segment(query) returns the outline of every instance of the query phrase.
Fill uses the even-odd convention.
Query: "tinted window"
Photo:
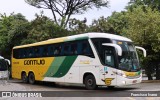
[[[65,56],[70,55],[70,44],[66,43],[65,45],[64,43],[63,54]]]
[[[38,46],[22,48],[20,49],[14,49],[13,52],[13,57],[16,58],[31,58],[44,57],[61,56],[65,56],[82,55],[92,57],[94,57],[93,52],[89,43],[88,40],[79,40],[77,41],[72,41],[63,43],[51,44]]]
[[[29,54],[26,56],[30,57],[34,57],[34,49],[32,48],[28,48],[27,52],[28,51],[27,53]]]
[[[105,49],[104,48],[106,47],[101,44],[106,43],[111,43],[111,40],[106,38],[94,38],[92,39],[91,39],[96,49],[97,53],[99,56],[100,60],[102,64],[105,64],[105,56],[104,58],[105,53]]]
[[[77,55],[78,53],[77,43],[73,43],[72,45],[71,43],[71,55]]]
[[[55,45],[54,54],[54,56],[60,56],[61,55],[61,51],[62,49],[61,45]]]
[[[50,45],[49,47],[49,51],[48,51],[50,56],[53,56],[54,54],[54,49],[55,49],[53,45]]]
[[[35,57],[40,57],[40,48],[39,47],[35,47],[34,49]]]
[[[42,55],[42,56],[47,57],[49,55],[48,46],[44,46],[42,52],[43,50]]]
[[[82,41],[81,44],[81,54],[86,56],[93,57],[94,57],[94,55],[90,45],[88,41],[86,40],[87,41]]]
[[[0,71],[4,71],[7,70],[7,64],[5,60],[4,59],[0,59]]]

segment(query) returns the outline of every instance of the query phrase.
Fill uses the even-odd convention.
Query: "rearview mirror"
[[[10,66],[10,60],[6,59],[5,58],[6,63],[7,61]]]
[[[143,51],[144,58],[145,56],[146,58],[147,53],[146,55],[146,50],[144,48],[137,46],[135,46],[135,48]]]
[[[119,45],[110,43],[103,43],[102,45],[106,46],[110,46],[115,48],[119,56],[122,56],[122,49]]]

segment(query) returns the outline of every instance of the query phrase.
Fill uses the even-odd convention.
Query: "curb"
[[[142,83],[160,83],[160,80],[142,80],[141,84]]]

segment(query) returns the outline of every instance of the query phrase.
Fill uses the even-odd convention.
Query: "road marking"
[[[137,100],[132,97],[127,97],[127,99],[132,100]]]

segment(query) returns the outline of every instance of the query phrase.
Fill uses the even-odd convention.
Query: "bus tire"
[[[22,81],[23,83],[27,83],[28,82],[28,78],[25,72],[23,72],[21,76]]]
[[[29,83],[32,84],[36,83],[35,82],[35,77],[34,73],[30,72],[32,73],[29,73],[28,80],[29,78]]]
[[[95,77],[92,75],[87,75],[84,80],[84,82],[86,89],[91,90],[93,90],[97,88]]]

